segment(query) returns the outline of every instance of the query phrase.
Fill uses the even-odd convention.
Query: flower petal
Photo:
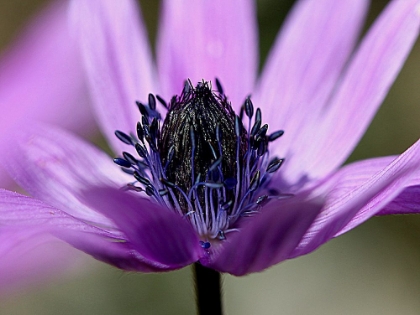
[[[233,0],[229,1],[219,0],[206,1],[184,0],[164,0],[162,4],[162,14],[157,47],[159,74],[167,98],[182,91],[184,81],[189,77],[194,85],[203,79],[212,81],[214,86],[216,77],[220,80],[227,95],[236,109],[240,107],[246,96],[252,92],[258,65],[258,53],[257,30],[255,6],[252,0]]]
[[[24,129],[20,135],[8,136],[15,145],[10,145],[11,149],[0,161],[17,183],[32,195],[55,207],[61,209],[78,218],[107,226],[113,226],[110,220],[86,206],[80,199],[80,192],[90,186],[95,186],[101,183],[121,187],[133,179],[120,170],[107,155],[82,140],[63,131],[50,127],[31,125],[30,130]]]
[[[227,272],[237,276],[244,275],[248,273],[260,271],[269,267],[286,259],[298,244],[319,212],[322,206],[318,201],[301,201],[297,196],[285,202],[277,202],[267,205],[262,212],[254,217],[247,218],[245,223],[240,227],[238,232],[227,237],[226,242],[220,245],[221,249],[216,252],[209,260],[205,258],[201,260],[203,264],[222,272]]]
[[[120,230],[125,234],[135,250],[148,261],[153,262],[165,269],[170,270],[181,268],[198,260],[203,251],[200,245],[198,236],[190,224],[176,213],[166,207],[160,206],[148,200],[114,188],[104,187],[99,187],[85,191],[85,197],[91,206],[102,212],[113,220]]]
[[[110,237],[113,235],[100,228],[92,226],[74,217],[39,200],[2,189],[0,189],[0,227],[9,226],[19,228],[35,228],[40,231],[48,233],[56,229],[61,229],[86,232],[95,233]]]
[[[85,79],[78,50],[69,33],[67,15],[67,6],[65,1],[59,1],[53,3],[33,19],[20,35],[15,42],[2,53],[0,63],[0,151],[4,152],[8,150],[5,134],[16,127],[16,125],[24,123],[29,124],[36,120],[46,122],[57,123],[80,134],[88,135],[94,132],[93,116],[90,109]],[[0,168],[0,185],[3,187],[12,181],[5,178],[6,172]]]
[[[274,46],[265,65],[254,99],[255,105],[263,107],[264,118],[273,130],[282,129],[286,131],[279,146],[274,150],[278,154],[287,156],[287,152],[294,142],[296,135],[305,129],[306,125],[315,118],[313,112],[320,109],[330,94],[353,48],[359,34],[368,6],[368,1],[364,0],[348,1],[324,0],[316,1],[301,0],[296,4],[278,35]]]
[[[73,25],[80,42],[95,107],[101,127],[113,148],[118,152],[124,149],[124,145],[117,140],[114,135],[114,130],[121,130],[127,133],[135,131],[136,121],[139,116],[135,102],[137,100],[146,100],[149,93],[156,91],[157,87],[153,75],[152,59],[145,29],[138,15],[138,9],[134,0],[117,1],[111,0],[74,0],[71,7]]]
[[[27,229],[18,229],[4,226],[0,226],[0,295],[5,295],[10,294],[19,289],[30,284],[36,284],[41,281],[44,281],[72,268],[73,267],[80,267],[83,260],[69,245],[65,244],[49,234],[43,233],[39,230]]]
[[[69,233],[67,230],[65,233],[59,232],[57,233],[59,237],[69,243],[76,248],[92,256],[96,259],[104,262],[123,270],[129,271],[152,272],[166,271],[168,269],[163,266],[157,265],[156,263],[147,261],[144,258],[137,254],[136,250],[125,240],[124,241],[118,240],[116,241],[96,234],[82,233]]]
[[[292,174],[298,178],[306,174],[313,178],[322,177],[335,169],[344,162],[365,131],[399,72],[419,33],[420,17],[420,2],[416,0],[409,0],[405,1],[392,1],[375,23],[364,39],[350,64],[329,104],[317,115],[315,124],[309,127],[305,133],[301,133],[296,139],[296,158],[289,161],[286,177]]]
[[[360,224],[377,213],[391,201],[398,196],[401,191],[406,187],[416,182],[420,171],[420,139],[419,141],[384,168],[365,181],[358,179],[358,175],[351,174],[357,167],[357,165],[352,165],[339,171],[339,175],[332,176],[331,181],[325,185],[330,188],[327,192],[325,198],[325,205],[321,212],[312,226],[306,234],[299,246],[291,257],[294,257],[308,253],[314,250],[333,237],[343,233]],[[366,166],[361,163],[362,168]],[[314,194],[319,195],[315,190]]]
[[[420,213],[420,184],[415,186],[411,186],[406,188],[393,200],[380,211],[375,215],[380,215],[403,214],[416,214]]]
[[[90,225],[84,222],[46,204],[41,201],[25,196],[5,190],[0,189],[0,237],[7,235],[13,235],[12,239],[0,239],[0,253],[10,251],[19,245],[19,252],[29,249],[29,246],[41,241],[51,241],[50,233],[64,240],[79,249],[93,256],[97,259],[113,265],[124,270],[133,270],[146,272],[163,270],[162,268],[149,264],[135,255],[134,250],[127,244],[125,239],[119,239],[119,233],[111,233],[99,227]],[[9,256],[3,259],[11,259]],[[4,264],[8,261],[4,260]],[[4,233],[7,228],[6,234]]]

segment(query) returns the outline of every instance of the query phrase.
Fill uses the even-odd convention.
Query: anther
[[[253,115],[254,111],[254,108],[252,102],[249,97],[248,97],[245,102],[245,112],[247,116],[251,119]]]
[[[118,130],[114,132],[116,133],[115,134],[118,139],[124,143],[130,145],[134,145],[134,143],[131,137],[124,133],[124,132]]]

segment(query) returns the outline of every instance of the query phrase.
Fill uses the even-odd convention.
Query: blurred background
[[[374,218],[346,234],[326,244],[312,254],[279,264],[261,273],[240,278],[224,275],[224,301],[226,314],[420,314],[420,216],[394,216]],[[0,297],[0,314],[102,314],[195,314],[193,281],[190,268],[163,274],[138,274],[124,273],[85,256],[79,267]],[[368,131],[348,161],[377,156],[401,153],[420,137],[420,44],[417,43],[402,71]],[[48,0],[0,0],[0,50],[5,49],[16,37],[29,19],[47,4]],[[257,0],[261,58],[263,62],[285,17],[294,1],[288,0]],[[152,0],[140,1],[152,43],[155,39],[158,20],[159,2]],[[366,26],[370,24],[388,2],[376,0],[372,3]],[[95,140],[100,146],[102,141],[99,135]]]

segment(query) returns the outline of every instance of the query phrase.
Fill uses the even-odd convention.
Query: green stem
[[[212,269],[207,268],[203,266],[199,263],[195,263],[194,267],[196,296],[198,315],[222,315],[221,285],[221,278],[220,273]]]

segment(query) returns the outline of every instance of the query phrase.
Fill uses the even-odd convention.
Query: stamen
[[[290,197],[270,187],[271,178],[280,168],[285,160],[276,157],[269,159],[269,143],[281,137],[284,132],[280,130],[267,135],[268,125],[262,125],[262,114],[259,108],[255,109],[250,97],[246,98],[239,116],[235,115],[219,81],[215,80],[217,91],[213,91],[209,82],[199,82],[195,88],[187,81],[181,94],[172,98],[169,104],[158,95],[149,94],[147,105],[136,101],[142,120],[136,124],[136,138],[120,131],[114,132],[118,139],[128,145],[133,146],[138,154],[137,158],[127,152],[123,152],[121,157],[115,158],[114,162],[121,167],[123,171],[134,176],[135,182],[127,184],[126,189],[145,194],[161,205],[172,209],[187,218],[204,240],[199,243],[205,249],[210,248],[211,240],[216,239],[222,241],[226,239],[226,234],[236,231],[233,227],[238,218],[255,214],[272,199]],[[160,114],[156,109],[157,101],[169,110],[163,123]],[[245,113],[247,120],[247,131],[242,121]]]

